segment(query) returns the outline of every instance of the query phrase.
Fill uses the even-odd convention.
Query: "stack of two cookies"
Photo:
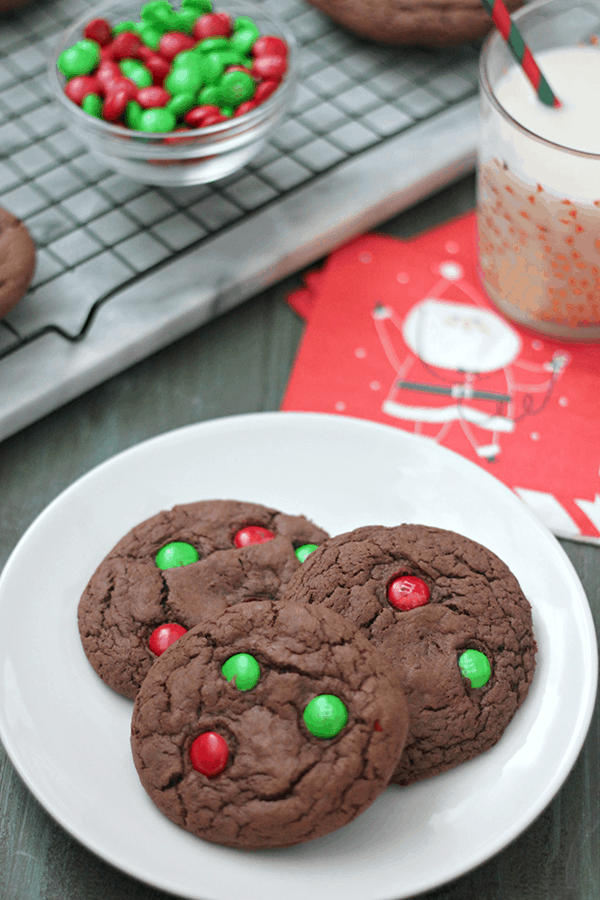
[[[134,699],[131,744],[140,781],[158,808],[179,825],[206,840],[232,847],[255,848],[285,847],[311,840],[340,828],[365,810],[390,783],[402,785],[442,772],[486,750],[496,742],[527,694],[534,670],[535,651],[530,608],[513,575],[492,552],[452,532],[415,525],[366,527],[332,538],[302,516],[290,516],[259,505],[232,501],[204,501],[157,514],[128,533],[97,568],[79,603],[79,626],[85,652],[97,672],[110,687]]]

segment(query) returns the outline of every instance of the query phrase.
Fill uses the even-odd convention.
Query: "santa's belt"
[[[498,402],[509,403],[511,399],[510,395],[495,392],[485,391],[474,389],[468,384],[464,383],[450,386],[444,386],[408,381],[399,381],[395,383],[397,388],[403,388],[421,392],[458,398],[464,398],[486,400]]]

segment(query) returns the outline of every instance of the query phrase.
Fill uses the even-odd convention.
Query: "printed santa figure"
[[[414,431],[442,443],[453,427],[461,428],[477,456],[492,463],[499,455],[501,435],[513,432],[522,419],[542,411],[569,359],[565,352],[556,353],[543,363],[519,359],[522,349],[521,338],[508,322],[489,309],[478,291],[465,281],[462,266],[453,260],[439,265],[439,279],[426,297],[411,308],[404,319],[387,306],[377,305],[372,313],[376,329],[386,355],[397,374],[382,407],[383,412],[396,419],[414,423]],[[450,285],[456,285],[465,296],[465,302],[442,298]]]

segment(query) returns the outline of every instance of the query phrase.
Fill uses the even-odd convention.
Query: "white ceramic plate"
[[[103,463],[62,493],[37,519],[14,550],[0,580],[1,673],[0,735],[18,772],[45,809],[78,840],[107,861],[143,881],[186,898],[264,900],[397,900],[435,887],[462,874],[499,851],[524,830],[552,799],[573,765],[587,732],[594,701],[597,675],[596,639],[587,601],[574,569],[555,538],[503,484],[461,457],[426,440],[386,426],[340,417],[291,413],[265,413],[221,419],[177,430],[147,441]],[[174,826],[154,808],[138,782],[128,746],[131,703],[104,686],[88,664],[79,641],[76,620],[78,599],[94,568],[119,538],[140,520],[177,503],[210,498],[232,498],[269,504],[289,513],[304,513],[334,534],[365,524],[423,523],[456,530],[490,547],[513,569],[533,607],[535,633],[539,645],[538,666],[530,696],[494,749],[457,769],[408,788],[390,787],[366,813],[337,833],[289,850],[243,853],[205,843]]]

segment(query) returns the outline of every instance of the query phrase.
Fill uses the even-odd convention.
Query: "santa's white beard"
[[[508,324],[493,312],[468,305],[430,299],[426,299],[411,310],[404,321],[403,336],[407,345],[423,362],[436,367],[467,373],[488,373],[507,367],[518,355],[521,348],[521,338]]]

